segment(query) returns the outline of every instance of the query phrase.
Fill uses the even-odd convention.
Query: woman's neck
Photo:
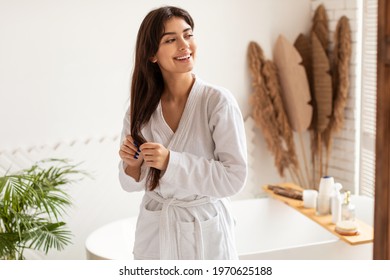
[[[185,99],[186,100],[188,96],[193,84],[195,79],[191,72],[187,73],[174,75],[168,77],[164,77],[164,91],[162,97],[163,98],[167,100],[173,101],[177,101]]]

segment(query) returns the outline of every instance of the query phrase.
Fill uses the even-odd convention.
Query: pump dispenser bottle
[[[332,222],[335,224],[341,220],[342,214],[342,202],[343,202],[341,197],[340,190],[342,189],[342,185],[339,183],[335,183],[334,186],[334,193],[332,197],[331,204]]]

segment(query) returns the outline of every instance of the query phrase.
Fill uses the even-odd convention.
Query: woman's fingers
[[[142,160],[143,158],[140,154],[140,150],[138,146],[136,144],[134,140],[131,136],[132,135],[127,135],[122,144],[120,147],[119,155],[127,164],[131,164],[132,165],[137,164],[137,161],[140,160],[142,164]]]
[[[131,136],[132,135],[128,135],[123,142],[123,145],[127,147],[135,152],[136,152],[140,153],[139,148],[136,144],[134,140]]]
[[[121,145],[120,149],[122,152],[130,154],[134,154],[135,152],[134,150],[130,148],[126,145]]]
[[[162,145],[158,143],[153,143],[151,142],[145,143],[139,147],[135,142],[131,135],[127,135],[120,148],[119,154],[122,159],[128,164],[133,165],[137,165],[138,163],[142,163],[142,160],[145,161],[146,165],[160,170],[165,170],[167,167],[169,159],[169,150]]]
[[[155,168],[161,170],[165,170],[167,167],[169,159],[169,150],[167,149],[162,145],[158,143],[153,143],[149,142],[140,146],[140,149],[145,162],[147,166]]]

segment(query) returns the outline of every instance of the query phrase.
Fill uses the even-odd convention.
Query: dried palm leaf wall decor
[[[312,67],[313,63],[312,62],[311,43],[309,38],[303,34],[301,32],[294,43],[294,46],[300,55],[302,59],[302,63],[300,63],[304,66],[309,84],[310,92],[310,94],[314,93],[313,86]],[[314,98],[311,94],[312,103],[313,106],[313,99]],[[314,111],[313,113],[312,122],[314,121]],[[313,111],[315,110],[313,107]]]
[[[313,23],[311,31],[311,33],[315,33],[323,48],[328,55],[329,42],[330,42],[329,38],[328,17],[325,8],[323,4],[319,5],[315,11],[313,18]]]
[[[323,139],[322,134],[328,125],[332,109],[328,104],[332,104],[333,93],[332,88],[331,69],[329,61],[329,43],[330,41],[329,37],[328,18],[325,7],[321,4],[316,8],[313,18],[313,23],[310,34],[310,39],[312,50],[312,69],[313,73],[311,74],[313,87],[312,90],[313,102],[315,110],[314,113],[314,117],[315,121],[311,127],[311,147],[313,171],[312,179],[315,186],[318,182],[323,175],[323,160],[322,145]],[[319,61],[327,66],[320,65],[314,72],[314,67]],[[318,85],[318,80],[322,78],[323,76],[325,80],[321,81],[322,85]],[[315,170],[318,169],[318,176],[316,176]],[[313,41],[315,41],[315,46],[313,45]],[[327,71],[329,75],[325,75]],[[317,80],[317,86],[315,85]]]
[[[329,60],[322,46],[315,33],[311,33],[312,51],[312,62],[313,60],[312,70],[314,95],[313,95],[318,105],[317,108],[317,118],[315,126],[318,133],[322,133],[328,126],[332,112],[332,78],[330,74],[330,67]]]
[[[291,178],[304,187],[318,187],[319,181],[324,171],[327,175],[333,134],[341,130],[344,120],[344,112],[349,90],[349,77],[351,53],[351,33],[348,18],[344,16],[339,19],[336,29],[333,53],[329,46],[328,18],[324,6],[320,5],[315,12],[313,19],[313,25],[309,35],[300,34],[292,46],[284,36],[279,36],[274,48],[274,63],[264,57],[263,51],[258,44],[251,42],[248,49],[248,56],[252,79],[253,93],[250,99],[253,110],[253,117],[256,123],[262,130],[269,149],[275,155],[275,162],[279,173],[283,178],[286,168],[290,171]],[[301,134],[310,129],[312,158],[312,172],[310,176]],[[298,133],[306,172],[305,177],[300,169],[292,134],[292,129]],[[322,153],[324,145],[326,150],[326,156],[324,161]],[[313,172],[318,169],[318,174]]]
[[[262,131],[269,150],[275,156],[275,162],[279,175],[284,177],[286,168],[290,173],[291,177],[297,182],[302,183],[302,175],[300,174],[297,157],[295,152],[295,148],[292,131],[288,122],[280,95],[281,91],[277,75],[276,68],[272,61],[266,59],[260,46],[254,42],[250,42],[248,49],[248,56],[249,66],[252,78],[252,86],[253,92],[250,98],[250,102],[252,106],[252,115],[257,125]]]
[[[336,27],[333,51],[329,47],[329,41],[328,19],[325,7],[321,4],[316,10],[313,19],[313,24],[310,35],[311,39],[312,57],[312,75],[307,75],[313,78],[313,101],[315,125],[311,127],[312,156],[313,170],[318,169],[318,176],[313,172],[313,183],[317,186],[321,176],[328,173],[328,168],[332,144],[333,135],[340,130],[343,124],[346,101],[349,88],[349,69],[351,53],[351,38],[349,22],[347,17],[343,16],[339,19]],[[325,160],[323,156],[323,146],[325,147],[326,153]],[[321,66],[317,65],[320,61]],[[318,69],[322,66],[322,70]]]
[[[284,36],[280,35],[275,43],[274,52],[274,61],[277,67],[282,89],[282,96],[284,107],[286,110],[290,125],[298,134],[304,161],[306,174],[305,187],[309,187],[311,183],[307,180],[310,176],[303,142],[302,135],[307,130],[311,123],[313,110],[311,104],[311,98],[309,85],[304,67],[301,65],[302,59],[299,53],[294,47]]]
[[[339,20],[336,27],[334,42],[334,48],[332,57],[333,59],[332,63],[333,91],[333,112],[330,119],[330,123],[324,133],[324,142],[326,147],[327,153],[325,168],[325,172],[328,172],[328,167],[332,143],[332,135],[338,132],[342,129],[344,122],[344,112],[347,100],[350,84],[349,76],[351,55],[352,51],[351,42],[351,31],[348,18],[346,16],[342,16]]]
[[[314,94],[314,83],[313,72],[312,49],[310,37],[305,35],[301,33],[299,35],[294,43],[294,46],[302,57],[302,64],[304,67],[307,74],[310,90],[311,100],[311,104],[313,109],[312,120],[309,128],[310,134],[312,171],[312,174],[309,180],[312,186],[315,186],[315,174],[318,146],[317,133],[314,131],[317,123],[317,109],[316,100]]]
[[[312,54],[313,68],[312,66],[313,74],[313,85],[316,108],[316,122],[313,127],[315,135],[314,139],[316,139],[318,144],[316,146],[317,156],[319,160],[319,178],[323,177],[323,170],[322,165],[323,159],[322,154],[322,135],[327,128],[329,124],[332,112],[332,102],[333,98],[332,87],[332,78],[330,74],[330,65],[329,60],[323,47],[314,32],[311,35]]]
[[[284,36],[280,35],[277,40],[274,49],[274,61],[277,67],[281,85],[283,90],[282,95],[284,101],[284,105],[292,128],[299,133],[306,131],[311,123],[312,113],[312,107],[310,104],[311,99],[310,95],[310,91],[306,74],[304,68],[301,64],[302,58],[294,47]]]

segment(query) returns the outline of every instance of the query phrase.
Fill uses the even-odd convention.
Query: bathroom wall
[[[247,65],[246,51],[249,41],[254,40],[260,44],[268,58],[272,58],[273,45],[278,35],[282,34],[292,41],[302,32],[309,32],[312,8],[311,0],[262,0],[223,0],[175,1],[74,0],[66,1],[40,0],[31,1],[23,0],[8,1],[0,0],[0,125],[1,129],[0,146],[0,172],[11,171],[26,167],[33,161],[47,157],[68,157],[77,162],[83,162],[82,167],[93,174],[93,179],[88,178],[68,189],[74,200],[74,207],[69,210],[65,218],[74,235],[73,244],[61,252],[52,251],[48,256],[37,257],[57,259],[81,259],[85,257],[84,246],[85,239],[91,231],[104,224],[136,213],[141,193],[126,193],[120,189],[117,178],[117,152],[123,115],[127,107],[136,33],[143,17],[153,8],[166,4],[182,6],[191,13],[195,21],[195,33],[198,44],[198,57],[195,71],[203,80],[229,88],[237,100],[245,119],[251,114],[248,100],[251,90],[251,80]],[[261,195],[260,185],[282,181],[272,164],[274,160],[268,151],[261,133],[252,126],[248,126],[252,133],[250,139],[255,148],[251,150],[253,171],[246,190],[236,199]]]
[[[260,43],[268,57],[272,57],[272,50],[276,37],[282,33],[292,41],[301,32],[307,31],[310,20],[310,0],[295,1],[293,5],[287,0],[270,1],[238,0],[226,1],[150,1],[146,2],[113,0],[53,1],[44,0],[28,1],[0,1],[0,34],[2,41],[0,48],[0,89],[2,109],[0,113],[0,126],[4,136],[0,138],[0,150],[11,150],[21,147],[28,148],[38,145],[50,145],[55,143],[117,135],[121,128],[123,114],[128,103],[129,87],[136,33],[142,19],[149,10],[163,4],[170,4],[182,6],[189,10],[195,19],[195,32],[199,46],[196,73],[207,81],[229,88],[237,99],[245,117],[250,114],[248,99],[251,92],[251,82],[246,59],[246,50],[250,39]],[[267,150],[262,148],[257,156],[267,163],[270,158]],[[272,169],[267,169],[268,163],[258,167],[264,169],[263,174],[277,175]],[[259,145],[264,147],[264,143],[259,139]],[[267,177],[263,180],[258,179],[264,182],[270,181]]]

